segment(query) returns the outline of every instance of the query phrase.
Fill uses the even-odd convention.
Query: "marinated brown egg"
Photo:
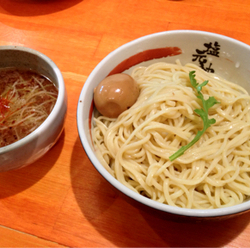
[[[136,101],[139,95],[139,88],[136,82],[130,75],[123,73],[118,73],[120,74],[115,74],[107,77],[99,83],[99,85],[95,88],[94,93],[94,101],[96,109],[104,116],[112,118],[116,118],[123,112],[132,106]]]

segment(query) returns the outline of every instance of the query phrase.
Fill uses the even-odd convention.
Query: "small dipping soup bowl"
[[[31,70],[48,78],[54,83],[58,90],[58,96],[54,108],[47,118],[40,126],[27,136],[11,144],[0,148],[0,172],[16,169],[29,165],[33,163],[44,155],[55,144],[63,130],[67,107],[67,96],[64,81],[61,72],[53,61],[43,54],[35,50],[29,48],[18,46],[0,46],[0,68],[15,67],[15,68]]]
[[[158,215],[162,218],[171,219],[177,221],[187,221],[222,220],[250,211],[250,200],[234,206],[216,209],[190,209],[175,207],[160,203],[147,198],[129,189],[111,175],[102,165],[98,159],[91,135],[91,129],[93,125],[92,117],[94,105],[93,102],[93,93],[96,86],[106,77],[111,74],[124,72],[129,74],[134,67],[141,65],[146,66],[156,62],[164,61],[170,63],[174,63],[178,59],[184,65],[187,63],[193,63],[209,72],[214,72],[228,80],[241,85],[250,93],[250,46],[234,39],[218,34],[200,31],[181,30],[156,33],[145,36],[123,45],[106,56],[94,69],[86,81],[82,89],[79,99],[77,113],[77,122],[79,135],[84,149],[86,153],[93,165],[101,175],[104,178],[127,200],[138,208],[143,209],[152,214]]]

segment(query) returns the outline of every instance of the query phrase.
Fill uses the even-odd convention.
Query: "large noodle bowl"
[[[177,207],[193,209],[209,209],[227,207],[244,202],[250,196],[250,133],[249,94],[245,89],[214,74],[209,74],[193,64],[182,65],[177,60],[177,64],[156,63],[146,67],[135,68],[131,76],[138,82],[140,89],[140,95],[136,103],[129,109],[124,112],[116,119],[109,118],[96,114],[94,119],[95,125],[92,131],[94,143],[101,162],[106,169],[112,175],[123,184],[132,190],[155,201]],[[202,90],[204,97],[214,96],[220,103],[209,109],[209,117],[215,119],[216,123],[207,129],[204,135],[188,150],[174,161],[170,161],[169,157],[181,147],[189,143],[203,126],[201,119],[193,110],[201,107],[195,91],[191,86],[189,78],[189,71],[195,71],[197,82],[210,81]]]

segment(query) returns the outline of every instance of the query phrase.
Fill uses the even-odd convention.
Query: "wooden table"
[[[125,43],[142,36],[161,31],[181,29],[191,29],[215,32],[235,38],[250,45],[250,0],[185,0],[181,1],[161,0],[39,0],[0,0],[0,45],[20,45],[36,49],[50,57],[58,66],[63,73],[68,94],[68,111],[64,131],[57,144],[41,159],[32,165],[19,170],[0,174],[0,247],[128,247],[192,247],[196,246],[217,247],[250,247],[250,213],[223,222],[207,223],[177,223],[160,219],[145,213],[127,203],[113,192],[110,185],[102,178],[89,161],[81,145],[78,135],[76,123],[76,114],[78,99],[85,80],[97,64],[110,52]]]

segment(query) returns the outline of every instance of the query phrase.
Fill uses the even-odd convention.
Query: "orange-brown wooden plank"
[[[66,247],[58,243],[49,241],[32,235],[21,232],[11,229],[1,226],[0,227],[0,246],[3,247]]]
[[[245,247],[250,245],[250,213],[233,219],[217,223],[187,223],[181,224],[159,219],[143,212],[130,205],[113,192],[110,185],[101,177],[88,160],[79,140],[76,125],[76,113],[78,98],[85,80],[100,60],[110,52],[126,42],[151,33],[179,29],[194,29],[214,32],[229,36],[250,44],[250,0],[209,0],[205,1],[195,0],[136,0],[106,0],[102,1],[88,0],[61,0],[45,1],[23,0],[0,0],[0,45],[19,45],[31,47],[44,53],[56,63],[63,73],[68,94],[68,110],[64,132],[56,145],[41,159],[31,166],[16,171],[0,173],[0,246],[54,246],[61,245],[79,247],[89,246],[108,247],[163,246],[167,247],[180,246],[198,246]]]

